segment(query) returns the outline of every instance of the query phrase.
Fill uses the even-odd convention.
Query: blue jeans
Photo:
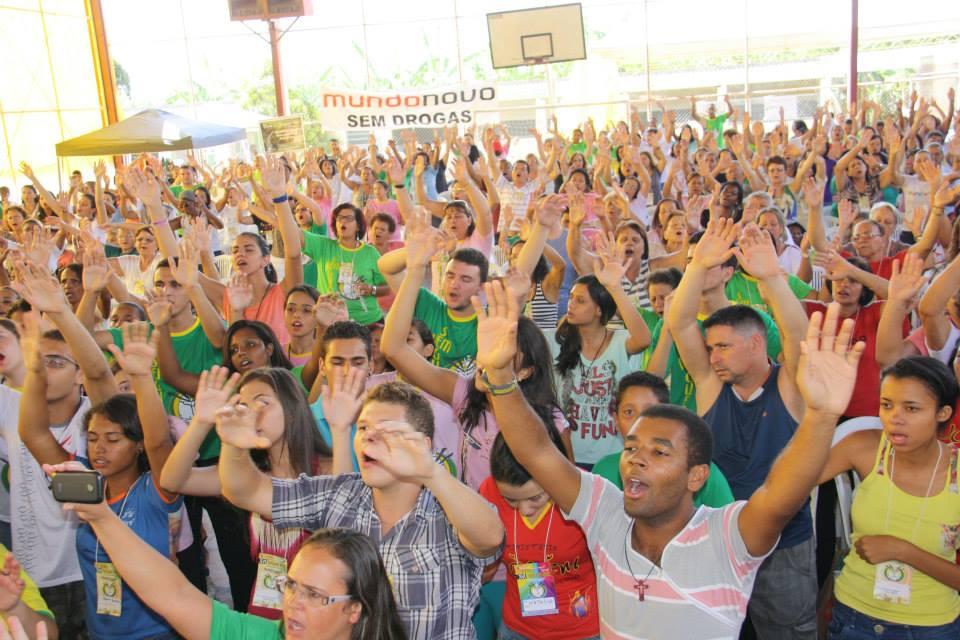
[[[960,637],[960,618],[946,625],[934,626],[921,626],[894,624],[868,616],[836,601],[833,608],[832,617],[828,630],[828,640],[955,640]]]
[[[748,608],[750,619],[759,640],[816,640],[816,603],[817,589],[813,537],[795,546],[774,551],[762,564],[757,575]]]

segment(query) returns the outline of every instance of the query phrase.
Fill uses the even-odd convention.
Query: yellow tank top
[[[958,449],[951,445],[940,444],[944,449],[940,464],[949,464],[945,485],[932,487],[930,498],[911,496],[900,489],[889,479],[890,444],[882,435],[874,466],[856,492],[851,509],[853,541],[868,535],[891,535],[910,542],[921,549],[953,563],[960,544],[960,493],[958,489]],[[838,601],[866,615],[893,623],[923,626],[934,626],[952,623],[960,614],[960,596],[957,591],[914,569],[909,604],[897,604],[873,597],[876,566],[866,562],[852,548],[845,559],[843,568],[835,586],[835,594]]]

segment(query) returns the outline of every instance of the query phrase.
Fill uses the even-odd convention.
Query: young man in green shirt
[[[642,371],[636,371],[622,378],[618,385],[615,398],[611,404],[611,412],[614,416],[618,428],[625,441],[627,436],[640,414],[651,406],[669,403],[669,391],[664,381],[655,375]],[[698,507],[702,505],[718,508],[734,502],[734,498],[728,483],[720,470],[711,462],[708,477],[701,489],[694,494],[694,506]],[[622,490],[623,484],[620,472],[620,461],[621,453],[613,453],[599,460],[592,469],[592,473],[605,478]]]

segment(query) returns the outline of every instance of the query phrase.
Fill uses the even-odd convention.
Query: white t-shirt
[[[146,290],[152,290],[154,286],[154,273],[162,256],[158,253],[142,272],[140,266],[140,256],[132,254],[119,256],[114,259],[123,273],[121,278],[129,293],[143,298]]]
[[[554,364],[553,372],[560,408],[576,427],[571,433],[575,462],[583,464],[593,464],[605,456],[622,450],[623,443],[610,408],[610,403],[620,379],[627,374],[641,369],[639,355],[629,355],[625,346],[630,334],[625,330],[619,329],[613,331],[606,348],[595,360],[587,360],[581,352],[578,364],[561,377],[554,365],[560,350],[555,331],[544,331],[551,351],[551,360]]]
[[[925,216],[929,208],[931,188],[929,183],[915,175],[907,175],[903,177],[903,183],[901,188],[903,193],[903,203],[904,225],[909,227],[915,215],[917,208],[922,209]]]
[[[53,499],[47,476],[19,438],[17,429],[21,394],[6,387],[0,386],[0,424],[9,454],[10,470],[13,551],[19,562],[39,587],[51,587],[82,580],[76,549],[76,530],[79,522],[75,516],[64,512],[61,504]],[[50,430],[64,449],[71,455],[85,454],[85,434],[82,427],[83,418],[90,407],[90,401],[84,396],[77,411],[67,425]]]

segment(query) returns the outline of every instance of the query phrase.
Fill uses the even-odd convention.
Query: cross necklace
[[[651,562],[651,568],[644,578],[640,579],[634,572],[630,563],[628,550],[631,545],[630,536],[634,525],[628,528],[625,538],[624,557],[629,572],[635,583],[634,588],[637,592],[639,602],[645,601],[645,592],[648,586],[646,581],[657,567],[655,563]]]

